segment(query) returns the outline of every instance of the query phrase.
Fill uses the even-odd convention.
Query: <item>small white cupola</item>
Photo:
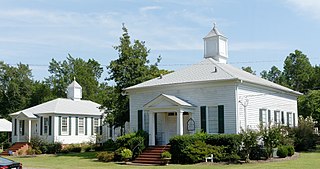
[[[76,81],[74,77],[74,81],[70,84],[69,85],[67,88],[67,97],[68,99],[77,100],[81,100],[82,96],[82,88]]]
[[[226,63],[228,58],[228,42],[227,38],[220,33],[214,24],[213,28],[208,34],[208,35],[203,38],[204,40],[204,58],[212,58],[220,63]]]

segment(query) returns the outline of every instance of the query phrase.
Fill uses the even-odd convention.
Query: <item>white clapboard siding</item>
[[[143,106],[161,94],[166,94],[175,96],[195,106],[195,112],[190,116],[195,120],[196,130],[199,131],[200,129],[200,106],[213,106],[224,105],[225,133],[236,133],[236,111],[235,88],[236,88],[235,84],[231,82],[226,83],[212,82],[214,83],[196,84],[173,85],[171,86],[161,86],[148,89],[139,90],[130,92],[130,123],[131,131],[136,131],[138,127],[138,110],[143,110]],[[143,127],[146,131],[148,129],[147,122],[145,122]],[[144,120],[148,120],[145,117]]]
[[[271,111],[271,121],[274,121],[274,111],[280,111],[280,120],[281,118],[281,112],[284,111],[284,120],[287,125],[287,113],[290,112],[295,114],[296,126],[298,123],[298,117],[296,96],[290,95],[283,92],[267,89],[260,86],[249,84],[243,83],[238,85],[238,99],[240,100],[244,98],[248,99],[248,103],[246,111],[247,111],[247,119],[248,119],[247,123],[250,127],[254,128],[258,127],[259,123],[259,109],[266,109],[267,115],[269,110]],[[238,110],[239,124],[238,129],[243,128],[245,123],[244,112],[244,106],[238,101]]]

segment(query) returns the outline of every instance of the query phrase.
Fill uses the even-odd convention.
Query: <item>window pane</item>
[[[79,134],[84,134],[84,118],[79,118],[78,120],[78,124]]]
[[[211,133],[218,133],[218,107],[216,106],[211,106],[209,107],[208,108],[208,132]]]
[[[68,134],[68,120],[67,122],[68,118],[66,117],[62,117],[62,121],[61,126],[62,134]]]

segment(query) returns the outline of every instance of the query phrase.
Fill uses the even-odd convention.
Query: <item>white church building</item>
[[[94,140],[94,142],[97,135],[102,135],[102,141],[112,137],[112,129],[110,133],[107,127],[103,127],[104,110],[100,109],[100,104],[87,100],[81,100],[82,96],[82,88],[75,80],[67,87],[67,98],[58,98],[27,109],[10,114],[12,118],[12,143],[19,142],[30,142],[32,137],[39,137],[49,142],[60,142],[63,144],[82,143]]]
[[[216,27],[214,27],[204,39],[204,59],[196,64],[163,76],[129,87],[125,89],[129,96],[130,100],[130,127],[131,131],[144,130],[149,133],[149,145],[163,145],[168,143],[170,138],[177,135],[191,134],[201,130],[210,134],[227,133],[239,133],[241,129],[256,128],[261,124],[265,125],[272,124],[278,124],[292,126],[296,126],[298,121],[297,98],[301,93],[271,82],[246,72],[228,64],[228,39],[218,31]]]

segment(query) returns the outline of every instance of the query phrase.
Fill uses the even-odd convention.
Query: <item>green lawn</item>
[[[112,163],[105,163],[99,162],[94,159],[96,153],[91,152],[87,153],[71,154],[55,156],[51,155],[44,156],[30,157],[10,157],[11,159],[22,162],[24,167],[30,168],[53,169],[78,168],[78,169],[85,168],[93,168],[97,169],[101,168],[108,169],[106,168],[119,169],[128,167],[127,165]],[[278,162],[258,163],[250,164],[216,165],[205,165],[201,164],[191,165],[180,165],[158,166],[128,166],[131,168],[142,168],[146,169],[153,168],[160,168],[185,169],[205,169],[209,168],[230,169],[270,169],[268,168],[277,169],[312,169],[320,167],[320,151],[317,152],[301,153],[299,158],[295,160],[291,160]]]

